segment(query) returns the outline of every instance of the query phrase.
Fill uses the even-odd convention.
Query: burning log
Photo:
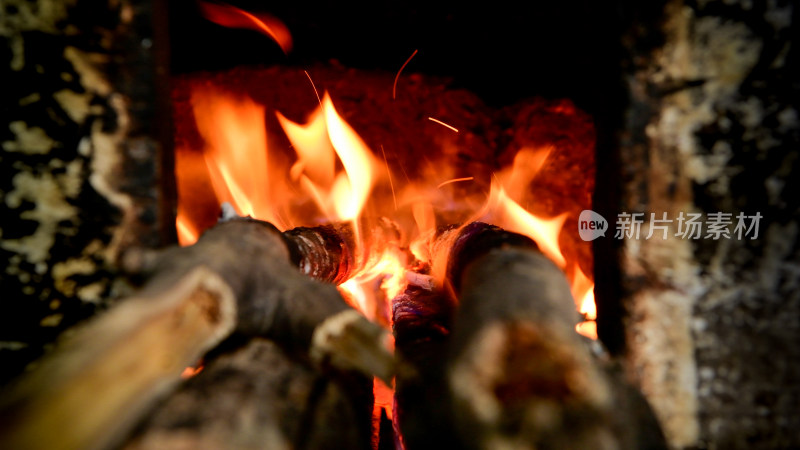
[[[434,434],[451,448],[665,448],[663,436],[646,402],[638,392],[625,382],[612,365],[593,354],[591,344],[573,330],[578,320],[563,272],[536,250],[536,244],[526,238],[491,225],[476,222],[463,227],[442,229],[429,245],[434,264],[444,268],[451,292],[458,297],[459,306],[454,320],[447,313],[447,295],[413,288],[394,300],[396,348],[403,364],[397,373],[397,416],[408,449],[425,445],[425,437]],[[445,430],[446,437],[432,430]]]
[[[132,425],[154,400],[177,383],[182,370],[235,330],[244,335],[267,337],[310,356],[316,364],[348,370],[355,369],[389,380],[392,372],[391,356],[383,345],[384,331],[345,304],[334,286],[309,279],[290,264],[289,253],[282,235],[266,222],[239,219],[223,223],[209,230],[194,246],[168,249],[152,268],[154,276],[135,298],[129,299],[77,332],[60,350],[41,363],[38,369],[7,392],[0,407],[0,446],[7,448],[99,448],[113,442]]]
[[[568,286],[560,270],[540,254],[528,249],[509,248],[490,251],[474,260],[465,268],[460,286],[460,306],[449,352],[447,381],[452,397],[455,422],[464,446],[475,448],[529,445],[535,448],[619,448],[607,422],[613,403],[609,382],[592,358],[586,345],[573,328],[577,322]]]
[[[361,230],[364,234],[362,241],[371,244],[363,248],[359,248],[355,229],[351,222],[311,227],[297,227],[282,233],[287,240],[292,262],[304,273],[318,280],[339,284],[349,279],[358,272],[369,268],[375,264],[388,246],[395,245],[400,241],[400,229],[388,219],[382,218],[374,224],[362,223]]]
[[[610,378],[605,367],[591,353],[588,341],[573,330],[578,320],[565,277],[557,267],[529,244],[507,232],[482,224],[473,224],[462,229],[450,253],[449,276],[458,281],[454,286],[459,295],[460,305],[452,335],[447,362],[447,380],[457,434],[466,448],[518,447],[575,449],[590,448],[642,448],[645,442],[652,448],[666,448],[659,428],[641,396],[618,377]],[[636,404],[636,414],[621,408]]]

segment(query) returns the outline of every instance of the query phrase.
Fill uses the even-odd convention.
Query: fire
[[[551,146],[537,149],[524,148],[516,154],[511,168],[501,172],[492,182],[489,199],[484,208],[474,219],[497,224],[505,229],[525,235],[534,240],[542,253],[550,259],[566,273],[578,311],[584,316],[585,321],[576,326],[576,331],[592,339],[597,339],[595,324],[596,312],[594,298],[594,284],[581,269],[577,261],[567,261],[559,243],[559,239],[569,214],[564,213],[548,218],[536,216],[524,208],[513,197],[524,198],[527,193],[526,188],[542,169],[553,149]]]
[[[257,31],[270,37],[279,45],[285,54],[288,54],[291,50],[293,43],[291,35],[287,27],[279,20],[265,13],[254,14],[224,3],[209,2],[200,0],[198,4],[200,11],[207,20],[226,27],[249,29]]]
[[[479,174],[456,173],[449,167],[438,167],[428,176],[413,180],[403,171],[408,185],[397,184],[382,144],[383,163],[349,123],[341,116],[328,92],[320,96],[308,71],[303,71],[316,95],[319,105],[300,123],[253,100],[207,84],[196,84],[191,95],[192,113],[203,145],[181,144],[176,150],[176,175],[179,203],[176,227],[181,245],[192,244],[211,223],[196,212],[227,201],[241,214],[268,221],[281,230],[333,222],[352,223],[357,243],[357,259],[365,264],[339,287],[345,299],[370,319],[389,326],[392,299],[405,289],[408,269],[412,262],[424,261],[436,268],[444,265],[423,245],[442,223],[436,223],[442,208],[466,210],[464,217],[484,221],[527,236],[567,275],[577,308],[586,320],[575,328],[580,333],[596,339],[594,282],[582,269],[575,252],[562,249],[563,228],[570,215],[564,208],[550,214],[534,213],[539,200],[531,195],[530,185],[543,170],[556,147],[520,148],[510,166],[493,175],[489,192],[468,198],[456,197],[455,190],[466,182],[478,187]],[[256,30],[273,38],[287,54],[293,42],[286,26],[272,16],[251,14],[232,6],[200,0],[199,7],[204,16],[219,25]],[[384,217],[402,228],[400,242],[388,245],[368,231]],[[267,121],[275,116],[292,149],[274,148],[281,139],[267,134]],[[383,408],[391,418],[391,389],[376,383],[376,408]],[[399,75],[417,53],[416,49],[395,75],[391,97],[395,100]],[[429,115],[428,120],[458,133],[459,129]],[[196,370],[188,367],[185,376],[192,376]]]
[[[181,379],[185,380],[193,377],[200,373],[204,369],[204,365],[201,363],[199,363],[195,366],[186,367],[181,374]]]
[[[230,202],[239,214],[252,216],[272,223],[282,230],[297,226],[328,222],[351,222],[355,230],[359,253],[370,256],[370,263],[340,287],[347,300],[371,319],[388,324],[391,299],[405,288],[405,273],[411,255],[421,260],[428,258],[419,242],[436,229],[436,210],[433,198],[444,198],[447,203],[458,203],[459,199],[448,198],[443,188],[451,184],[475,181],[472,176],[418,182],[405,188],[402,200],[398,203],[388,161],[379,163],[373,152],[338,112],[330,95],[326,93],[304,123],[296,123],[279,112],[274,112],[295,153],[295,161],[290,165],[281,162],[268,147],[265,123],[267,108],[249,99],[205,87],[194,91],[191,98],[197,128],[206,143],[201,156],[187,157],[188,151],[179,151],[177,159],[180,206],[176,227],[182,244],[193,243],[202,227],[187,214],[194,195],[189,178],[207,179],[218,202]],[[533,214],[524,205],[531,203],[528,186],[542,170],[554,147],[522,148],[517,153],[511,166],[495,175],[484,207],[468,221],[481,220],[530,237],[536,242],[542,252],[566,272],[579,311],[588,322],[595,320],[593,283],[575,260],[568,260],[561,248],[560,239],[568,214],[562,213],[549,217]],[[387,182],[391,190],[393,209],[370,208],[389,215],[410,210],[416,229],[408,230],[407,251],[397,246],[387,246],[376,259],[374,254],[377,243],[362,242],[361,223],[373,223],[378,217],[364,212],[370,202],[375,186]],[[593,323],[583,323],[576,328],[582,334],[596,339]],[[203,176],[188,176],[185,171],[196,171],[205,168]],[[309,213],[308,203],[315,205],[314,212]]]
[[[576,330],[583,335],[597,340],[597,330],[595,321],[597,316],[594,294],[594,284],[577,265],[572,282],[572,292],[577,304],[578,310],[584,317],[585,321],[576,326]]]

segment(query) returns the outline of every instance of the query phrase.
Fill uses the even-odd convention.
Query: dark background
[[[250,0],[236,0],[229,2],[250,12],[266,12],[282,20],[288,27],[294,39],[294,49],[287,57],[271,39],[254,31],[228,29],[204,20],[194,0],[170,1],[171,71],[175,74],[204,70],[222,70],[236,65],[283,64],[302,67],[334,60],[348,67],[396,72],[415,49],[420,50],[406,68],[404,74],[416,72],[453,78],[453,87],[467,87],[493,106],[507,105],[528,97],[570,98],[588,112],[599,112],[619,91],[619,42],[621,18],[616,3],[579,0],[522,4],[509,2],[460,3],[456,2],[340,2],[314,5],[304,2],[269,2]]]

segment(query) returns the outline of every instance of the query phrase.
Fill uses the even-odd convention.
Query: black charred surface
[[[395,349],[400,365],[395,381],[395,418],[399,425],[406,448],[410,450],[421,448],[454,448],[457,442],[446,393],[445,372],[445,360],[451,327],[456,306],[447,295],[439,291],[429,291],[411,286],[393,300],[393,330],[395,338]]]
[[[473,222],[462,228],[451,248],[449,257],[447,270],[448,280],[454,288],[458,289],[461,284],[461,277],[464,270],[471,262],[493,249],[514,247],[539,249],[534,241],[526,236],[520,234],[507,231],[499,227],[480,222]]]
[[[296,227],[283,233],[288,245],[292,262],[304,273],[316,279],[336,284],[340,284],[350,278],[352,271],[357,270],[355,250],[355,238],[351,227],[344,224],[338,225],[326,225],[314,227]]]

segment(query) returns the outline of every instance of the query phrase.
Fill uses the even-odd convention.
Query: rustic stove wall
[[[721,448],[786,448],[799,446],[800,354],[795,344],[800,336],[800,284],[798,238],[797,160],[800,135],[798,124],[797,4],[773,2],[672,2],[639,17],[625,37],[625,77],[631,101],[625,112],[615,171],[599,170],[611,183],[598,178],[598,194],[612,219],[620,212],[644,213],[643,234],[650,225],[650,213],[676,218],[680,212],[710,214],[720,212],[735,216],[762,214],[758,239],[692,239],[607,240],[598,255],[613,249],[618,255],[620,278],[606,265],[596,263],[601,337],[624,328],[624,345],[612,344],[616,351],[624,348],[628,367],[655,408],[673,445],[680,447]],[[622,300],[623,315],[604,314],[609,293]],[[614,187],[602,193],[603,185]],[[669,230],[677,233],[677,222]]]
[[[2,295],[0,322],[0,383],[5,382],[41,353],[64,330],[108,305],[108,299],[119,295],[127,289],[118,274],[119,257],[131,246],[158,247],[175,241],[172,178],[168,159],[170,142],[165,16],[157,4],[143,1],[123,2],[42,0],[37,2],[7,1],[0,6],[0,52],[3,58],[2,126],[0,132],[3,150],[0,168],[0,218],[0,291]]]

